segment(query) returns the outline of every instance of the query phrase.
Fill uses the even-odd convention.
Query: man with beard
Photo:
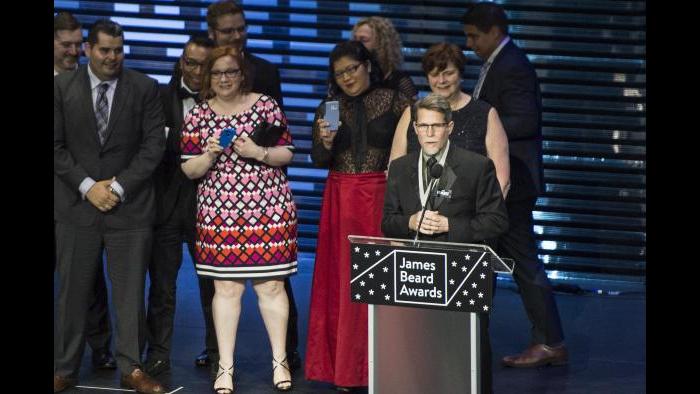
[[[280,74],[276,66],[264,59],[254,55],[246,49],[247,31],[247,26],[243,9],[233,1],[219,1],[208,6],[206,19],[208,26],[209,37],[214,40],[217,46],[230,45],[242,51],[247,68],[252,74],[248,76],[252,81],[252,91],[270,96],[283,108],[283,100],[281,90]],[[204,312],[206,329],[206,348],[195,360],[196,366],[206,366],[211,364],[215,374],[218,360],[216,335],[214,330],[211,303],[214,292],[212,281],[199,278],[202,307]],[[285,278],[285,288],[289,301],[289,314],[286,345],[287,357],[290,368],[294,370],[300,366],[301,362],[298,351],[297,310],[289,278]]]
[[[86,313],[96,279],[100,258],[106,250],[106,264],[112,288],[113,304],[116,310],[116,363],[121,372],[121,385],[141,393],[164,393],[166,388],[142,370],[139,351],[139,329],[143,319],[144,288],[147,262],[150,257],[155,210],[152,174],[162,157],[164,148],[164,120],[156,81],[138,72],[123,68],[124,54],[124,34],[120,25],[108,20],[98,20],[92,26],[84,49],[90,63],[78,67],[77,71],[60,74],[54,78],[54,217],[56,221],[57,267],[59,284],[54,345],[54,392],[60,392],[76,384],[85,343]]]
[[[166,149],[162,160],[154,174],[157,210],[152,257],[149,267],[150,286],[147,319],[148,328],[147,332],[148,348],[146,358],[146,372],[155,376],[170,369],[170,355],[176,299],[176,285],[177,277],[182,261],[182,244],[186,241],[191,260],[195,262],[196,183],[185,176],[181,169],[180,162],[181,151],[180,146],[182,124],[186,115],[200,99],[199,92],[201,88],[204,65],[215,43],[206,36],[192,36],[186,44],[168,85],[161,87],[161,97],[166,123]]]
[[[107,293],[101,257],[100,255],[93,299],[90,303],[87,316],[86,339],[92,351],[92,365],[98,369],[116,369],[116,363],[110,351],[111,334],[111,324],[107,298]],[[65,72],[74,71],[77,67],[81,49],[82,39],[81,23],[69,12],[61,12],[54,17],[54,76]],[[54,246],[54,270],[56,261],[55,250]]]

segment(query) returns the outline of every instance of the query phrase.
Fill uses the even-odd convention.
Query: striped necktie
[[[479,95],[485,78],[488,70],[490,68],[491,62],[487,62],[482,65],[477,83],[476,84],[473,93],[473,97],[475,98],[479,98]]]
[[[97,124],[97,131],[99,140],[101,145],[103,145],[105,141],[108,121],[109,113],[109,108],[108,101],[106,93],[109,87],[109,83],[101,83],[98,87],[98,93],[96,102],[95,113]]]

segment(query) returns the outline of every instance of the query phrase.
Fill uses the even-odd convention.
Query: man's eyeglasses
[[[449,123],[422,124],[416,123],[414,121],[414,127],[419,133],[423,133],[423,134],[427,133],[430,128],[431,130],[431,127],[434,132],[441,132],[445,131]]]
[[[351,76],[355,73],[362,64],[363,63],[360,63],[346,67],[343,71],[334,72],[333,76],[337,79],[339,79],[346,75]]]
[[[242,25],[244,26],[221,29],[214,29],[219,33],[228,35],[233,34],[235,31],[239,34],[243,34],[247,29],[247,25]]]
[[[230,70],[220,71],[210,71],[211,79],[221,79],[224,74],[227,78],[232,79],[237,77],[241,74],[241,70],[239,69],[228,69]]]
[[[190,71],[194,71],[195,69],[200,68],[204,66],[204,64],[188,58],[184,57],[183,59],[184,67]]]

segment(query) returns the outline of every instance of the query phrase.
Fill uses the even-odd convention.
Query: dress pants
[[[532,326],[532,333],[531,344],[545,344],[549,346],[556,346],[564,340],[560,318],[551,285],[545,271],[544,266],[538,258],[533,226],[532,212],[535,206],[536,197],[513,201],[505,200],[509,218],[509,229],[507,233],[498,238],[497,252],[500,257],[511,258],[516,262],[513,277],[518,286],[525,309]]]
[[[87,315],[86,340],[93,352],[105,352],[109,350],[112,336],[111,327],[111,321],[108,304],[108,296],[102,261],[102,255],[98,259],[98,269],[94,291],[94,297],[90,303]],[[56,252],[56,245],[55,228],[56,224],[54,221],[54,271],[56,268],[57,257]]]
[[[106,228],[101,215],[93,226],[81,227],[59,222],[56,226],[57,253],[58,259],[57,266],[59,285],[58,304],[56,316],[54,362],[54,374],[65,377],[77,378],[85,343],[87,313],[99,268],[97,263],[105,250],[107,271],[112,287],[113,304],[116,314],[116,323],[115,360],[122,374],[129,374],[140,366],[139,347],[139,327],[143,324],[144,308],[144,285],[147,260],[151,252],[152,232],[151,227],[125,230]]]
[[[195,262],[194,239],[195,234],[194,218],[185,218],[184,213],[189,211],[176,207],[168,220],[154,229],[154,239],[152,255],[148,270],[150,281],[147,317],[146,316],[148,349],[147,353],[147,360],[170,360],[176,302],[176,285],[178,273],[182,263],[182,244],[186,242],[191,259]]]

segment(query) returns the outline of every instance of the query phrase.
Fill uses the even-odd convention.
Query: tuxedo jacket
[[[101,215],[105,227],[117,229],[143,228],[152,225],[155,215],[154,191],[151,177],[163,154],[164,146],[164,122],[157,81],[133,70],[124,69],[118,81],[111,106],[104,145],[99,141],[87,65],[82,65],[75,71],[60,74],[54,78],[54,216],[55,220],[78,226],[93,226]],[[102,213],[86,199],[82,199],[79,186],[86,176],[98,181],[115,177],[124,190],[125,200],[106,213]]]
[[[510,40],[501,50],[491,65],[481,88],[479,98],[487,102],[497,110],[508,137],[511,172],[511,188],[508,195],[508,200],[519,200],[540,195],[544,189],[544,181],[542,163],[541,100],[540,90],[535,70],[523,51]]]
[[[173,214],[177,209],[182,211],[182,217],[189,222],[189,226],[194,230],[196,215],[196,181],[188,179],[181,169],[181,150],[180,146],[182,126],[184,119],[182,98],[177,94],[180,86],[181,76],[179,72],[175,72],[169,83],[160,87],[160,93],[165,121],[165,125],[168,129],[165,145],[165,151],[162,159],[155,171],[153,177],[155,186],[157,214],[155,225],[164,224]]]
[[[282,110],[283,108],[283,99],[281,91],[281,83],[279,71],[275,65],[264,59],[254,55],[252,53],[245,51],[244,58],[247,63],[249,71],[249,75],[252,75],[252,92],[261,93],[269,96],[275,99]]]
[[[448,151],[443,172],[436,188],[445,197],[436,197],[432,205],[433,209],[449,219],[449,232],[436,235],[420,234],[420,238],[426,240],[465,243],[483,243],[487,240],[495,238],[507,231],[508,221],[506,209],[496,175],[494,165],[489,158],[451,145]],[[390,164],[385,197],[382,222],[382,230],[385,236],[399,238],[413,238],[416,232],[409,230],[409,217],[422,209],[419,191],[419,176],[418,159],[421,151],[416,151],[395,160]]]

